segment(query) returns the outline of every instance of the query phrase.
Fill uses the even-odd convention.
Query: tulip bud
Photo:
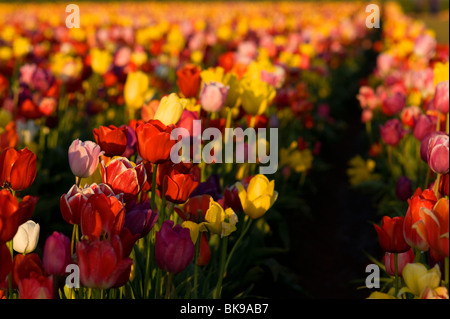
[[[436,85],[436,87],[434,101],[434,107],[440,112],[445,114],[449,112],[449,80],[446,81],[440,82]]]
[[[200,104],[205,111],[210,112],[218,112],[224,106],[229,88],[228,86],[224,86],[221,82],[209,82],[209,84],[205,83],[204,84],[200,93]]]
[[[153,118],[159,120],[165,125],[176,124],[180,118],[184,108],[181,100],[174,92],[169,95],[162,98],[160,102],[157,110]]]
[[[30,220],[25,223],[19,226],[18,230],[16,234],[13,239],[13,249],[18,252],[24,254],[31,253],[36,247],[39,239],[40,225],[31,220]]]
[[[165,271],[167,271],[174,274],[183,271],[192,261],[194,256],[195,250],[191,237],[189,229],[185,228],[178,224],[174,226],[173,221],[168,220],[163,223],[159,232],[156,232],[155,249],[155,259],[158,267]]]
[[[427,160],[428,164],[433,171],[438,174],[446,174],[449,170],[449,138],[448,134],[442,133],[436,135],[429,140],[428,148],[427,153]]]
[[[63,234],[58,232],[54,231],[52,235],[48,237],[45,243],[43,254],[43,266],[46,272],[53,275],[65,275],[66,266],[71,263],[71,242],[69,238]]]
[[[394,146],[397,145],[406,133],[406,132],[403,128],[401,122],[397,119],[396,118],[386,122],[384,126],[380,126],[380,133],[383,140],[385,144]]]
[[[402,253],[408,251],[410,247],[405,240],[403,235],[404,217],[395,217],[391,218],[388,216],[384,216],[382,219],[382,226],[374,225],[376,231],[378,235],[379,242],[381,247],[385,252],[398,253]]]
[[[406,176],[400,176],[397,182],[396,189],[396,194],[398,198],[402,201],[406,201],[409,197],[410,198],[413,193],[411,180]]]
[[[200,75],[201,71],[200,67],[193,65],[187,65],[177,71],[177,83],[178,87],[183,95],[187,98],[197,97],[201,81]]]
[[[68,154],[69,158],[69,164],[73,174],[78,177],[82,178],[86,178],[90,176],[94,173],[98,166],[99,162],[99,156],[103,155],[104,153],[96,143],[89,141],[82,142],[78,139],[74,140],[69,148]]]

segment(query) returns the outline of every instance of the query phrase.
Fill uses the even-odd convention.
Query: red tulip
[[[105,165],[103,160],[101,164],[101,168],[103,183],[109,185],[116,194],[123,193],[124,195],[124,200],[127,201],[137,196],[143,188],[147,178],[146,172],[143,163],[136,165],[128,160],[126,157],[120,157],[112,160]]]
[[[127,130],[125,126],[120,127],[118,128],[113,125],[109,125],[108,127],[104,126],[100,126],[98,129],[94,127],[93,132],[94,136],[97,143],[105,153],[104,155],[108,157],[121,156],[126,151],[127,145]]]
[[[84,240],[78,242],[76,252],[78,260],[78,264],[80,271],[80,281],[83,286],[91,288],[107,289],[113,287],[119,287],[126,283],[129,278],[132,263],[132,259],[123,256],[122,244],[116,235],[111,241],[103,240],[95,240],[91,242]]]
[[[174,203],[180,204],[186,202],[190,195],[199,184],[199,180],[195,173],[190,172],[186,173],[182,173],[174,167],[169,175],[165,175],[163,180],[162,191],[166,199]]]
[[[204,221],[204,217],[209,207],[212,196],[205,194],[203,195],[199,195],[191,197],[186,203],[183,207],[183,209],[175,206],[175,210],[180,217],[185,221],[192,221],[196,223],[200,223]]]
[[[121,202],[123,198],[123,194],[116,195],[113,191],[108,185],[104,184],[97,184],[95,183],[81,190],[77,185],[73,185],[67,194],[63,194],[60,199],[60,209],[63,217],[66,222],[73,224],[80,224],[81,220],[81,210],[84,206],[91,195],[96,194],[104,194],[108,197],[112,196],[116,197]]]
[[[446,173],[441,176],[439,184],[439,191],[442,196],[449,196],[449,173]]]
[[[150,120],[149,122],[140,125],[136,128],[137,144],[137,149],[139,154],[143,160],[155,164],[161,163],[169,159],[171,149],[175,144],[177,140],[171,140],[171,132],[175,126],[172,125],[166,126],[158,120]]]
[[[24,223],[31,218],[33,212],[36,204],[39,198],[32,196],[25,196],[22,201],[18,203],[16,198],[8,191],[4,189],[0,191],[0,243],[5,243],[13,238],[17,231],[19,226]]]
[[[449,199],[441,198],[432,209],[423,208],[420,210],[421,220],[414,224],[414,226],[419,234],[428,244],[433,252],[440,256],[449,257]]]
[[[168,220],[163,223],[159,232],[156,232],[155,247],[155,260],[158,267],[165,271],[175,274],[182,271],[192,262],[195,252],[195,248],[191,238],[189,228],[184,228],[178,224],[174,226],[174,221]]]
[[[81,210],[81,228],[82,234],[89,238],[90,240],[99,239],[103,234],[110,237],[114,235],[119,235],[124,224],[125,209],[121,201],[112,196],[108,197],[103,194],[94,194],[89,197],[86,203]]]
[[[208,237],[206,233],[202,231],[200,239],[200,246],[199,255],[197,261],[197,265],[201,266],[205,266],[209,263],[211,255],[211,251],[209,245]]]
[[[53,277],[51,276],[47,277],[42,275],[38,276],[36,273],[32,273],[29,278],[25,278],[19,281],[18,285],[19,295],[20,299],[53,299]]]
[[[403,235],[403,231],[404,217],[395,217],[391,218],[388,216],[384,216],[382,219],[382,226],[374,225],[375,229],[377,232],[380,245],[383,250],[387,252],[396,253],[400,253],[408,251],[410,247],[405,240]]]
[[[45,274],[41,259],[39,257],[36,253],[25,254],[27,255],[19,254],[15,255],[13,262],[13,271],[12,276],[13,280],[13,284],[16,288],[19,285],[20,281],[26,278],[30,278],[34,274],[38,276],[41,276]]]
[[[0,166],[1,170],[0,177],[0,187],[2,184],[4,188],[10,188],[16,191],[24,190],[32,184],[36,176],[36,155],[27,148],[17,151],[13,148],[6,148],[0,155]]]
[[[423,193],[419,187],[415,193],[408,201],[409,207],[405,216],[404,225],[403,231],[404,237],[408,245],[421,251],[427,251],[429,247],[427,242],[419,235],[413,225],[421,219],[420,211],[422,207],[423,208],[432,209],[437,201],[433,191],[429,190],[424,190]]]
[[[189,64],[176,71],[177,77],[177,83],[178,87],[185,97],[188,98],[197,97],[198,92],[200,87],[201,81],[200,72],[201,74],[201,68],[195,65]]]
[[[238,190],[235,184],[232,185],[224,189],[224,202],[226,207],[223,208],[231,207],[235,212],[243,211],[242,205],[238,195]]]

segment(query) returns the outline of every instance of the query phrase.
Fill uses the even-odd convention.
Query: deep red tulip
[[[433,191],[427,189],[422,192],[420,188],[418,188],[412,197],[408,201],[409,207],[406,213],[404,222],[404,226],[403,231],[406,242],[412,247],[420,250],[421,251],[427,251],[429,247],[427,242],[419,235],[413,225],[421,219],[420,210],[423,208],[432,209],[436,203],[437,200]]]
[[[211,249],[210,251],[208,236],[206,232],[202,232],[201,234],[200,241],[200,246],[199,255],[197,261],[197,265],[201,266],[205,266],[209,263],[211,256]]]
[[[91,242],[87,240],[78,241],[76,251],[80,273],[80,281],[83,286],[91,288],[107,289],[113,287],[118,287],[126,283],[129,278],[132,263],[132,259],[123,256],[123,251],[121,242],[116,235],[110,240],[95,240]]]
[[[12,270],[12,258],[9,250],[6,244],[4,243],[0,243],[0,261],[1,259],[0,266],[0,288],[2,288],[1,286],[6,280],[8,275]]]
[[[177,77],[177,83],[178,87],[185,97],[188,98],[197,97],[201,83],[201,79],[200,75],[201,71],[201,68],[193,64],[189,64],[176,71]]]
[[[242,205],[238,195],[238,190],[235,184],[232,185],[224,189],[224,203],[226,207],[223,208],[231,207],[235,212],[237,212],[243,211]]]
[[[18,151],[13,148],[6,148],[0,155],[0,166],[1,170],[0,177],[0,187],[2,184],[4,188],[10,188],[16,191],[23,190],[27,188],[33,183],[36,176],[36,169],[37,165],[36,160],[36,155],[26,148]]]
[[[121,156],[126,150],[128,144],[127,137],[127,128],[124,126],[118,128],[112,125],[107,126],[100,126],[98,129],[94,127],[93,132],[94,136],[97,143],[105,153],[104,155],[108,157]]]
[[[38,200],[38,198],[33,196],[25,196],[22,201],[18,203],[16,198],[8,191],[4,189],[0,191],[0,243],[5,243],[13,238],[17,231],[19,226],[24,223],[31,218],[35,207]]]
[[[137,196],[142,190],[147,179],[146,172],[143,163],[136,165],[128,160],[126,157],[121,157],[110,160],[106,165],[102,160],[101,166],[101,170],[103,182],[111,187],[115,194],[124,193],[124,201],[128,201]]]
[[[386,252],[396,253],[400,253],[408,251],[410,247],[405,240],[403,235],[403,231],[404,217],[395,217],[391,218],[388,216],[384,216],[382,219],[382,226],[374,225],[375,229],[377,232],[380,245],[382,249]]]
[[[91,240],[100,239],[101,235],[106,235],[110,237],[115,235],[119,235],[124,224],[125,219],[125,209],[121,201],[113,196],[108,197],[103,194],[94,194],[89,197],[86,203],[81,210],[81,233]]]
[[[48,274],[57,275],[64,275],[66,272],[66,266],[72,262],[71,251],[71,242],[69,238],[63,234],[55,231],[47,238],[44,246],[43,255],[43,266],[45,270]]]
[[[158,267],[165,271],[175,274],[182,271],[192,262],[195,252],[195,248],[191,238],[189,228],[184,228],[178,224],[174,226],[174,221],[168,220],[163,223],[159,232],[156,232],[155,247],[155,260]]]
[[[171,132],[175,126],[172,125],[166,126],[158,120],[150,120],[149,122],[140,125],[136,128],[137,144],[137,149],[139,154],[143,160],[155,164],[161,163],[169,159],[171,149],[175,144],[177,140],[171,140]]]

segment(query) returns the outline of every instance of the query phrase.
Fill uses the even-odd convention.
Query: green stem
[[[437,199],[441,198],[440,197],[439,191],[439,187],[440,179],[442,174],[437,174],[437,179],[436,177],[435,183],[433,187],[434,192]]]
[[[197,263],[198,263],[199,254],[200,250],[201,234],[199,234],[195,246],[195,251],[194,270],[194,290],[193,288],[194,299],[197,299],[198,297],[198,269],[199,267]]]
[[[445,279],[444,283],[448,290],[449,286],[449,257],[445,257]]]
[[[222,247],[220,259],[221,260],[220,265],[219,276],[218,281],[216,286],[214,299],[219,299],[221,295],[222,285],[223,279],[225,272],[225,263],[226,255],[227,251],[228,237],[224,237],[222,240]]]
[[[151,191],[151,206],[154,211],[155,211],[156,205],[155,207],[156,190],[156,186],[157,168],[157,164],[153,164],[152,180]]]
[[[168,273],[168,277],[167,286],[166,288],[165,299],[170,299],[172,285],[172,281],[173,275],[172,273]]]
[[[156,275],[155,292],[154,297],[155,295],[155,299],[160,299],[161,291],[161,280],[162,270],[159,268],[157,268]]]
[[[233,255],[243,238],[249,229],[252,223],[252,219],[249,219],[245,225],[239,237],[233,246],[233,247],[228,256],[227,260],[225,264],[225,271],[226,271]]]
[[[73,224],[72,236],[71,243],[71,254],[72,256],[75,252],[75,247],[77,242],[78,236],[78,226],[77,224]]]

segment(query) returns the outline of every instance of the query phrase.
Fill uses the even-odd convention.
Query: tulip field
[[[449,299],[449,43],[440,34],[395,1],[193,2],[55,2],[0,3],[0,299],[95,299],[260,300],[232,311],[264,314],[264,299]],[[448,1],[432,17],[448,29]],[[193,314],[203,309],[187,304],[176,311]]]

